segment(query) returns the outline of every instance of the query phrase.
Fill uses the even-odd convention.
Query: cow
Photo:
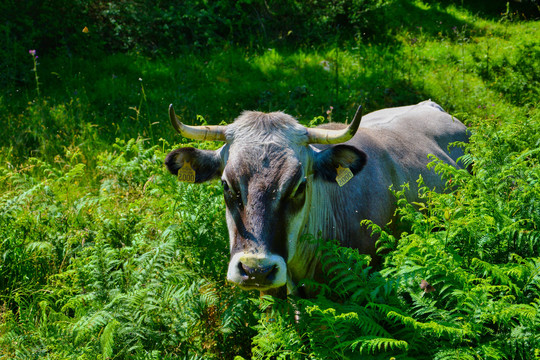
[[[396,200],[389,188],[406,183],[411,185],[407,195],[410,201],[417,199],[416,181],[421,174],[427,187],[443,189],[444,184],[440,177],[426,166],[429,162],[428,154],[432,154],[446,163],[459,167],[458,159],[463,153],[460,147],[448,147],[453,142],[468,142],[467,126],[428,99],[415,105],[383,109],[362,116],[360,107],[349,125],[332,124],[311,128],[304,127],[293,117],[282,112],[267,113],[245,110],[233,123],[223,126],[188,126],[179,121],[171,104],[169,111],[171,123],[178,133],[189,139],[223,141],[224,145],[215,151],[186,147],[175,149],[166,156],[165,164],[170,172],[176,175],[187,167],[193,174],[192,182],[199,183],[220,178],[223,188],[230,245],[230,259],[226,280],[246,290],[256,289],[271,294],[287,289],[292,293],[300,280],[314,278],[320,270],[315,241],[298,241],[306,234],[315,235],[322,239],[335,239],[343,246],[357,249],[377,260],[375,243],[376,239],[360,221],[367,219],[382,227],[393,219],[396,207]]]

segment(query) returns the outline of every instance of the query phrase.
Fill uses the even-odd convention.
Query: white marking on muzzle
[[[245,289],[255,289],[263,291],[268,289],[282,286],[286,284],[287,280],[287,267],[283,257],[275,254],[255,253],[240,252],[233,255],[229,263],[227,278],[228,281],[236,284]]]

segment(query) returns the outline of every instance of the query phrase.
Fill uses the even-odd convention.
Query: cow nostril
[[[253,269],[252,269],[241,262],[239,262],[238,265],[239,272],[242,277],[246,277],[249,276],[250,273],[253,272]]]
[[[278,268],[277,265],[264,266],[260,266],[250,267],[239,261],[238,266],[239,274],[244,278],[250,278],[254,280],[256,279],[261,280],[274,281],[278,272]]]
[[[274,281],[278,272],[278,267],[275,265],[273,265],[268,273],[268,276],[267,274],[266,279],[270,281]]]

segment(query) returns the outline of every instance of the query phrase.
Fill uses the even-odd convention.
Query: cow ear
[[[339,166],[350,169],[353,175],[355,175],[362,170],[367,161],[367,155],[362,151],[352,146],[339,144],[328,148],[322,151],[317,154],[314,166],[314,175],[321,178],[326,181],[332,182],[336,182],[337,170]]]
[[[168,154],[165,160],[165,164],[170,172],[174,175],[178,175],[178,171],[184,166],[185,162],[189,162],[190,166],[195,172],[195,183],[199,183],[211,180],[222,175],[222,164],[219,151],[206,150],[202,150],[191,147],[186,147],[173,150],[173,151]]]

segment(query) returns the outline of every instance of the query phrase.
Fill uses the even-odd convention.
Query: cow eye
[[[300,196],[305,192],[306,188],[306,184],[307,182],[305,178],[298,186],[295,192],[294,193],[294,197],[296,197]]]
[[[222,180],[221,181],[223,188],[224,191],[227,192],[230,190],[229,186],[227,182],[228,181]]]

